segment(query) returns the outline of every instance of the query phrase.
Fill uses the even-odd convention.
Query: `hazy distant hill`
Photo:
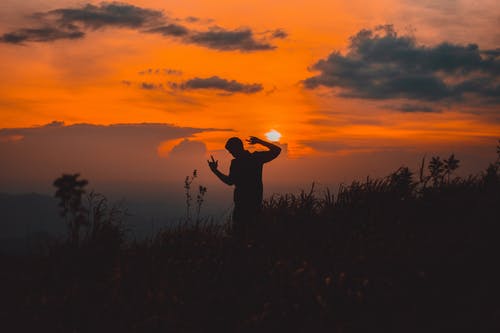
[[[32,242],[34,238],[46,238],[50,236],[56,236],[65,233],[65,227],[63,219],[59,216],[57,204],[57,200],[50,196],[33,193],[27,194],[10,194],[0,193],[0,250],[17,250],[21,247],[26,247],[28,243]]]
[[[59,216],[58,200],[52,196],[34,193],[20,194],[14,194],[0,193],[0,251],[22,250],[29,247],[28,243],[36,243],[42,240],[60,235],[66,236],[66,226],[63,218]],[[155,196],[123,202],[122,208],[126,209],[130,214],[124,221],[128,231],[127,236],[141,238],[150,236],[163,227],[180,222],[185,213],[185,204],[182,192],[172,200],[173,195],[161,193]],[[219,207],[204,207],[202,214],[207,214],[217,219],[223,220],[222,214],[227,212]],[[112,198],[108,204],[112,205],[120,201]],[[170,197],[167,201],[166,197]]]

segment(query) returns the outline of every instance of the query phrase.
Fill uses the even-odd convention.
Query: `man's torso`
[[[263,188],[262,177],[263,162],[258,152],[251,153],[247,152],[244,156],[232,160],[230,170],[230,176],[235,185],[234,198],[235,205],[252,206],[261,205]]]

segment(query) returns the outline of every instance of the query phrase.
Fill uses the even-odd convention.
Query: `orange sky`
[[[252,135],[261,136],[271,128],[283,133],[281,142],[288,144],[288,158],[315,158],[334,155],[345,156],[361,152],[393,151],[408,149],[419,152],[459,150],[463,147],[491,147],[492,154],[484,158],[494,157],[494,146],[500,132],[499,103],[454,102],[410,100],[404,97],[379,99],[342,97],[337,89],[322,86],[307,90],[302,81],[319,73],[310,67],[336,50],[347,55],[350,38],[363,29],[371,29],[381,24],[393,24],[400,35],[411,33],[419,45],[431,47],[443,42],[465,45],[473,42],[482,50],[498,49],[500,42],[498,21],[500,10],[497,1],[448,0],[444,1],[312,1],[298,0],[276,1],[221,1],[184,0],[180,1],[128,1],[128,5],[162,11],[169,21],[182,25],[193,31],[206,31],[214,26],[229,30],[249,28],[256,39],[265,38],[276,49],[250,52],[220,50],[158,34],[144,33],[144,29],[110,26],[86,29],[84,38],[18,44],[0,43],[0,128],[22,128],[63,121],[67,124],[166,123],[184,127],[234,129],[234,135],[245,136]],[[30,14],[62,8],[82,8],[82,1],[3,0],[0,6],[0,34],[41,25]],[[260,84],[263,89],[255,93],[231,93],[215,89],[173,89],[172,83],[180,85],[193,78],[208,78],[214,76],[243,84]],[[193,134],[190,139],[204,142],[209,152],[221,150],[228,132],[209,131]],[[403,112],[395,110],[394,105],[422,104],[437,112]],[[178,138],[154,147],[162,157],[184,138]],[[286,38],[270,39],[269,34],[278,28],[287,33]],[[199,21],[189,22],[186,17],[197,17]],[[151,85],[155,89],[143,89],[143,83]],[[169,74],[162,69],[175,70]],[[89,1],[98,7],[100,2]],[[498,84],[498,75],[492,79]],[[153,73],[143,72],[151,68]]]

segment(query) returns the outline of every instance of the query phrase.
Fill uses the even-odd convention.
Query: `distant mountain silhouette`
[[[59,235],[64,235],[65,229],[65,225],[58,212],[57,200],[51,196],[33,193],[25,194],[12,194],[0,193],[0,252],[25,250],[27,246],[38,238],[46,238]]]

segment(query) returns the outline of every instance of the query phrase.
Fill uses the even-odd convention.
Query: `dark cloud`
[[[285,31],[281,29],[277,29],[273,31],[271,35],[272,38],[284,39],[288,37],[288,33]]]
[[[197,17],[193,16],[189,16],[185,18],[185,21],[192,23],[199,22],[201,19]]]
[[[165,91],[164,86],[162,83],[149,82],[145,81],[140,82],[136,82],[128,80],[123,80],[120,82],[128,87],[129,87],[133,86],[143,90],[154,91],[152,90]]]
[[[419,112],[429,113],[436,112],[440,112],[440,109],[432,107],[433,106],[415,104],[403,103],[405,104],[395,105],[386,105],[383,107],[390,109],[402,112],[406,112],[410,113]]]
[[[130,4],[115,2],[110,3],[102,3],[97,6],[90,4],[85,5],[81,8],[66,8],[58,9],[43,13],[35,14],[40,17],[52,19],[62,26],[72,26],[76,24],[80,24],[87,28],[94,29],[98,29],[110,26],[119,27],[140,28],[165,21],[165,17],[162,11],[138,7]]]
[[[96,30],[111,27],[134,29],[144,33],[151,33],[178,39],[181,43],[193,44],[221,51],[231,51],[235,50],[245,52],[271,50],[277,48],[266,40],[274,38],[284,38],[288,35],[281,29],[274,30],[271,36],[256,39],[252,30],[247,28],[229,30],[216,26],[204,31],[199,31],[191,29],[186,26],[172,22],[183,21],[178,19],[168,17],[160,10],[139,7],[125,3],[115,2],[105,2],[98,5],[87,4],[77,8],[61,8],[45,12],[33,14],[33,17],[38,20],[42,27],[32,28],[24,28],[3,34],[0,38],[0,42],[15,44],[20,44],[24,42],[48,42],[63,39],[75,39],[84,37],[84,30]],[[190,23],[199,22],[199,18],[189,17],[185,21]]]
[[[162,84],[158,84],[146,82],[142,82],[140,85],[140,88],[146,90],[153,90],[162,89],[163,87],[163,85]]]
[[[25,42],[49,42],[62,39],[74,39],[83,38],[85,34],[82,30],[87,29],[95,30],[107,27],[120,27],[137,29],[159,24],[165,22],[166,18],[162,11],[142,8],[124,3],[112,2],[98,5],[87,4],[80,8],[63,8],[35,14],[32,16],[40,22],[42,27],[32,28],[23,28],[4,34],[0,37],[0,41],[13,44],[19,44]]]
[[[344,55],[336,51],[313,65],[312,70],[321,72],[303,81],[305,87],[311,89],[321,86],[341,89],[340,96],[357,98],[378,99],[404,98],[412,100],[439,101],[463,101],[472,94],[483,102],[499,103],[500,87],[498,77],[500,70],[500,58],[495,50],[480,50],[476,44],[470,44],[465,46],[445,43],[430,47],[418,45],[412,36],[399,36],[390,24],[370,30],[362,30],[350,39],[349,51]]]
[[[276,47],[268,43],[264,40],[255,40],[253,33],[250,29],[244,29],[228,30],[218,27],[213,27],[207,31],[200,31],[192,33],[187,40],[188,41],[195,44],[204,46],[213,49],[225,51],[239,50],[240,51],[259,51],[276,49]]]
[[[162,26],[150,29],[145,32],[154,33],[158,33],[164,36],[171,36],[178,37],[185,36],[189,34],[189,29],[183,26],[176,24],[171,24],[163,26]]]
[[[57,28],[49,27],[44,28],[30,28],[20,29],[12,32],[6,33],[0,36],[0,41],[6,43],[16,44],[20,44],[26,42],[48,42],[61,39],[77,39],[85,37],[85,33],[76,29],[65,30]]]
[[[168,25],[152,28],[144,32],[155,33],[170,37],[178,37],[183,43],[194,44],[212,49],[223,51],[232,51],[236,50],[244,52],[261,51],[276,49],[276,47],[268,43],[265,38],[260,39],[256,39],[251,29],[243,29],[229,30],[219,27],[213,27],[205,31],[199,31],[191,30],[184,26],[177,24],[168,24]],[[278,31],[273,32],[273,38],[285,38],[285,36],[281,37],[284,32]],[[274,36],[274,33],[278,34]]]
[[[229,80],[221,78],[217,76],[213,76],[206,78],[200,78],[196,77],[179,84],[175,83],[171,83],[171,86],[176,89],[186,90],[203,89],[215,89],[224,91],[230,93],[242,93],[249,94],[256,93],[262,91],[263,87],[260,83],[247,84],[241,83],[234,80]]]
[[[182,75],[182,71],[174,69],[168,68],[148,68],[148,69],[138,72],[139,75]]]

